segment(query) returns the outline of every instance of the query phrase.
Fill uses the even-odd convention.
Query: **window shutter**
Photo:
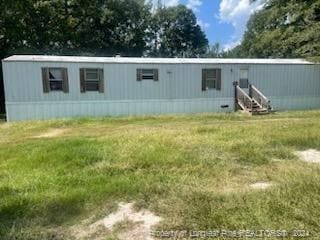
[[[249,86],[249,84],[248,79],[240,79],[240,80],[239,84],[240,88],[248,88]]]
[[[63,68],[62,70],[63,74],[63,91],[64,93],[68,93],[69,91],[68,77],[68,73],[67,68]]]
[[[154,81],[159,81],[159,74],[158,69],[154,69],[153,71],[154,75]]]
[[[80,92],[82,93],[86,92],[85,85],[85,70],[84,68],[80,68]]]
[[[137,69],[137,81],[141,81],[142,79],[142,69]]]
[[[221,69],[216,69],[216,74],[217,78],[216,83],[216,90],[221,90]]]
[[[202,91],[206,91],[206,73],[207,73],[206,69],[202,69]]]
[[[49,93],[50,89],[49,78],[49,69],[47,68],[42,68],[42,76],[43,88],[43,92],[45,93]]]
[[[104,93],[104,74],[103,69],[99,69],[98,71],[99,77],[99,91],[100,93]]]

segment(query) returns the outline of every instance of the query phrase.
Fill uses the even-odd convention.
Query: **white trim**
[[[70,56],[58,56],[36,55],[14,55],[3,60],[3,62],[58,62],[81,63],[120,63],[143,64],[301,64],[305,65],[316,64],[302,59],[241,59],[205,58],[138,58],[116,57],[92,57]]]

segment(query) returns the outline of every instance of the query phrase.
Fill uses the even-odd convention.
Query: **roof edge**
[[[309,61],[305,59],[291,59],[281,58],[283,59],[275,58],[274,59],[268,58],[148,58],[140,57],[142,58],[130,57],[98,57],[76,56],[68,56],[46,55],[13,55],[7,58],[3,59],[2,58],[2,62],[60,62],[93,63],[135,63],[148,64],[146,63],[155,64],[281,64],[314,65],[318,65],[319,63]]]

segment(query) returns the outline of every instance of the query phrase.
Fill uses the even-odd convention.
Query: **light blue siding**
[[[257,87],[271,99],[275,110],[303,109],[320,108],[320,65],[304,64],[205,64],[199,63],[185,64],[108,63],[82,63],[60,62],[24,62],[4,61],[3,66],[5,85],[7,116],[9,121],[20,120],[57,118],[79,116],[107,116],[182,113],[215,112],[228,111],[234,111],[234,91],[233,82],[239,80],[241,68],[249,68],[249,82]],[[41,67],[68,67],[69,93],[55,92],[43,93]],[[92,92],[80,93],[79,68],[104,68],[105,93]],[[222,91],[213,90],[201,91],[202,72],[202,68],[222,68]],[[136,68],[159,68],[159,81],[136,81]],[[227,109],[220,108],[223,105],[230,105]]]
[[[227,111],[221,108],[221,105],[228,104],[232,106],[233,102],[233,98],[219,98],[215,99],[189,99],[157,100],[128,100],[120,101],[116,100],[112,101],[72,101],[38,102],[33,102],[11,103],[7,103],[8,117],[8,121],[20,120],[43,119],[58,118],[84,116],[117,116],[140,115],[152,114],[187,113],[218,112]]]

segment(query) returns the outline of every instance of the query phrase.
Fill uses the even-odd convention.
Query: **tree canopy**
[[[95,55],[112,55],[116,53],[122,53],[126,55],[141,56],[142,52],[146,49],[145,32],[149,25],[149,21],[151,14],[150,9],[150,5],[145,4],[143,0],[131,0],[127,1],[121,0],[92,0],[88,1],[80,0],[58,0],[54,1],[40,0],[6,0],[1,2],[1,26],[0,35],[2,36],[0,44],[0,49],[5,49],[10,53],[14,52],[29,53],[64,54],[78,54],[85,53]]]
[[[205,52],[208,42],[203,32],[197,22],[194,13],[183,5],[167,8],[162,6],[153,14],[152,5],[144,0],[57,0],[53,1],[47,0],[1,0],[0,5],[0,52],[1,57],[14,53],[72,54],[101,55],[108,56],[118,54],[125,56],[141,56],[146,53],[155,56],[177,57],[184,54],[194,56]]]
[[[151,56],[166,57],[196,57],[205,54],[208,48],[208,41],[205,34],[197,23],[196,15],[188,8],[182,5],[167,8],[163,6],[159,5],[154,15],[153,20],[152,37],[150,53]]]
[[[247,27],[242,43],[231,52],[232,55],[238,57],[269,57],[288,58],[301,57],[306,58],[320,56],[320,0],[268,0],[264,8],[260,11],[254,14],[249,21]]]

